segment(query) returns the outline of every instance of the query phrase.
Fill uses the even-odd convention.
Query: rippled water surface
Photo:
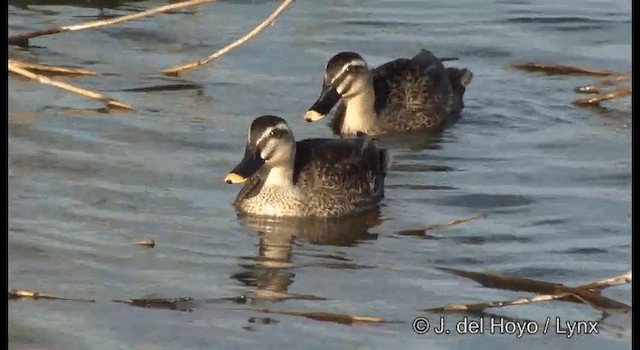
[[[97,302],[22,300],[9,302],[9,348],[26,349],[364,348],[467,349],[629,349],[632,323],[629,315],[603,315],[582,303],[550,302],[490,310],[495,314],[520,319],[600,320],[598,335],[515,335],[416,335],[410,324],[419,315],[435,321],[441,315],[420,311],[450,303],[506,300],[529,295],[488,288],[437,268],[446,267],[579,285],[622,274],[631,269],[631,99],[608,102],[604,113],[573,107],[574,87],[593,82],[594,78],[551,76],[506,69],[507,62],[545,61],[626,71],[631,70],[631,0],[369,1],[298,1],[258,37],[209,65],[171,78],[156,73],[161,69],[209,55],[253,27],[279,4],[266,1],[225,1],[108,27],[36,38],[29,49],[10,48],[10,57],[48,64],[76,66],[117,75],[62,79],[134,105],[138,112],[107,115],[73,112],[69,108],[96,108],[94,101],[12,76],[9,83],[9,201],[9,288],[34,290],[70,298],[93,299]],[[224,184],[222,178],[240,159],[250,121],[263,113],[286,117],[298,138],[332,136],[325,122],[306,124],[301,116],[319,94],[325,61],[340,50],[358,51],[374,66],[395,58],[411,56],[424,47],[439,56],[460,58],[447,64],[472,69],[475,78],[467,91],[462,120],[438,137],[383,138],[395,160],[387,181],[387,197],[378,212],[346,222],[282,222],[238,220],[231,203],[240,187]],[[9,2],[9,34],[140,11],[167,3],[162,1],[75,3],[16,0]],[[397,323],[351,326],[288,315],[260,313],[262,308],[280,311],[314,311],[380,317]],[[193,297],[193,303],[175,310],[131,307],[111,299]],[[417,235],[425,227],[480,213],[486,217]],[[606,288],[603,295],[631,305],[631,286]],[[179,84],[190,89],[145,91],[138,88]],[[158,246],[149,250],[131,242],[152,238]],[[465,316],[478,320],[478,315],[449,314],[445,321],[454,324]]]

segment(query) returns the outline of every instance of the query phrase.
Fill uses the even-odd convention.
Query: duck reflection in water
[[[321,296],[289,293],[288,290],[296,275],[294,271],[298,265],[293,255],[294,246],[304,249],[305,244],[353,247],[363,241],[378,239],[376,234],[369,233],[370,229],[380,224],[379,213],[378,209],[355,216],[322,220],[305,218],[291,219],[256,217],[249,216],[240,218],[242,223],[259,233],[259,245],[257,257],[251,258],[252,262],[240,264],[243,271],[234,274],[230,277],[236,279],[245,286],[253,288],[250,293],[245,294],[246,299],[254,302],[263,301],[270,301],[275,302],[290,299],[323,300]],[[319,254],[323,261],[314,265],[330,268],[354,268],[347,257],[327,254]],[[332,259],[336,262],[325,262]]]

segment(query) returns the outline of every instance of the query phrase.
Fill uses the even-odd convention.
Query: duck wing
[[[344,195],[350,195],[364,199],[382,196],[384,180],[387,170],[387,150],[378,148],[368,137],[359,137],[351,139],[308,139],[297,142],[294,172],[294,182],[302,188],[325,192],[338,192]]]
[[[394,106],[409,111],[415,111],[424,110],[429,103],[438,103],[430,100],[437,98],[435,96],[448,93],[449,87],[447,76],[448,72],[441,60],[428,50],[421,50],[417,55],[410,59],[402,58],[381,65],[373,70],[374,88],[376,95],[376,111],[380,112],[383,108]],[[444,58],[449,61],[455,58]]]

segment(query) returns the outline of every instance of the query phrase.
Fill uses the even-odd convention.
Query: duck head
[[[306,113],[304,118],[308,122],[313,122],[323,119],[340,100],[344,98],[346,102],[355,97],[363,95],[372,90],[372,80],[371,73],[365,60],[358,54],[354,52],[341,52],[330,59],[327,64],[321,92],[318,98]]]
[[[290,128],[285,120],[279,117],[270,115],[266,115],[256,118],[252,123],[247,138],[247,142],[243,159],[232,171],[228,173],[224,179],[225,182],[230,184],[246,182],[248,179],[259,171],[266,171],[269,179],[273,169],[286,170],[292,170],[295,156],[295,142],[293,134]],[[282,177],[286,175],[286,171],[279,171],[277,175]],[[289,179],[274,179],[271,180],[285,181]]]

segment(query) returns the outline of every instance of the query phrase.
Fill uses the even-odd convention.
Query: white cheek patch
[[[287,159],[292,151],[291,145],[287,142],[283,140],[269,139],[264,146],[260,153],[260,157],[267,162],[274,164],[284,159]]]
[[[264,148],[264,149],[261,150],[260,157],[265,160],[267,159],[272,152],[272,146],[271,148],[272,142],[268,142]]]
[[[350,76],[343,80],[340,84],[336,89],[342,98],[351,98],[355,96],[359,95],[365,91],[367,82],[365,77],[361,75],[357,76]]]
[[[343,66],[341,70],[337,73],[331,81],[329,85],[332,85],[338,80],[346,73],[349,68],[356,67],[367,67],[367,65],[365,61],[361,59],[356,59],[351,61],[347,64]]]
[[[344,79],[336,88],[336,92],[337,90],[338,94],[342,95],[347,92],[348,89],[351,84],[351,78],[346,78],[348,79]]]

